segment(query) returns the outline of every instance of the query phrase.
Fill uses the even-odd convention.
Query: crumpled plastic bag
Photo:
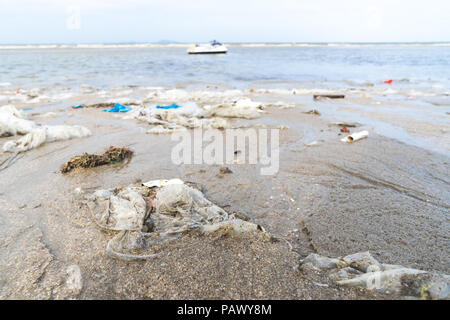
[[[329,258],[313,253],[309,255],[304,259],[299,262],[302,270],[309,268],[329,272],[329,277],[335,281],[339,285],[354,287],[361,287],[382,292],[394,292],[398,294],[418,297],[424,299],[450,299],[450,276],[443,274],[438,274],[416,269],[409,268],[399,265],[383,264],[379,262],[367,251],[336,258]]]
[[[20,139],[13,141],[7,141],[3,146],[3,151],[8,152],[23,152],[38,147],[46,142],[50,142],[75,138],[79,138],[86,137],[91,135],[91,131],[85,127],[79,126],[58,125],[56,126],[47,126],[37,127],[32,130]]]
[[[153,106],[136,108],[127,115],[124,119],[137,119],[148,123],[155,126],[146,132],[148,133],[164,133],[189,129],[199,128],[212,129],[220,129],[231,128],[226,118],[232,118],[253,119],[258,117],[262,111],[263,107],[261,103],[252,101],[249,99],[241,99],[236,101],[214,105],[207,105],[203,107],[199,107],[195,102],[188,102],[181,105],[174,109],[163,109]]]
[[[146,259],[156,257],[159,253],[152,251],[152,246],[162,244],[168,241],[178,239],[181,235],[194,231],[202,233],[210,233],[221,229],[236,234],[253,231],[263,231],[260,226],[235,217],[205,198],[202,192],[184,183],[178,179],[171,180],[156,180],[145,183],[141,186],[129,186],[125,188],[106,190],[98,190],[87,198],[87,205],[95,222],[100,228],[117,233],[108,243],[106,250],[111,256],[125,260]]]
[[[252,101],[251,99],[242,99],[229,103],[225,103],[217,105],[208,105],[204,107],[209,117],[239,118],[246,119],[254,119],[259,117],[261,112],[263,108],[263,104],[259,102]]]
[[[31,132],[36,126],[35,122],[25,119],[24,113],[11,105],[7,105],[0,107],[0,136],[10,136],[20,134],[25,134]]]

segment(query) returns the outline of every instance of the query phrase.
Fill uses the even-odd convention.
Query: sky
[[[164,40],[187,43],[208,41],[214,39],[225,42],[450,42],[450,0],[262,0],[73,0],[0,0],[0,44],[103,43],[140,43],[157,42]]]

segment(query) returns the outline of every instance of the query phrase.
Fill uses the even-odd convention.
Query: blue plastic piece
[[[105,109],[102,111],[107,112],[127,112],[131,110],[131,108],[124,106],[118,103],[116,103],[116,104],[113,108],[109,109]]]
[[[165,106],[156,106],[157,109],[177,109],[181,107],[182,106],[180,106],[176,104],[171,104],[173,105]]]

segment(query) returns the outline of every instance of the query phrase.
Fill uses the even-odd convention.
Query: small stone
[[[220,173],[223,174],[230,174],[233,172],[227,167],[223,167],[221,168],[220,169]]]

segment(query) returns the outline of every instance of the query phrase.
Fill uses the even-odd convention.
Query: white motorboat
[[[190,54],[222,54],[227,53],[227,47],[213,39],[209,44],[200,45],[196,44],[195,47],[191,47],[186,51]]]

